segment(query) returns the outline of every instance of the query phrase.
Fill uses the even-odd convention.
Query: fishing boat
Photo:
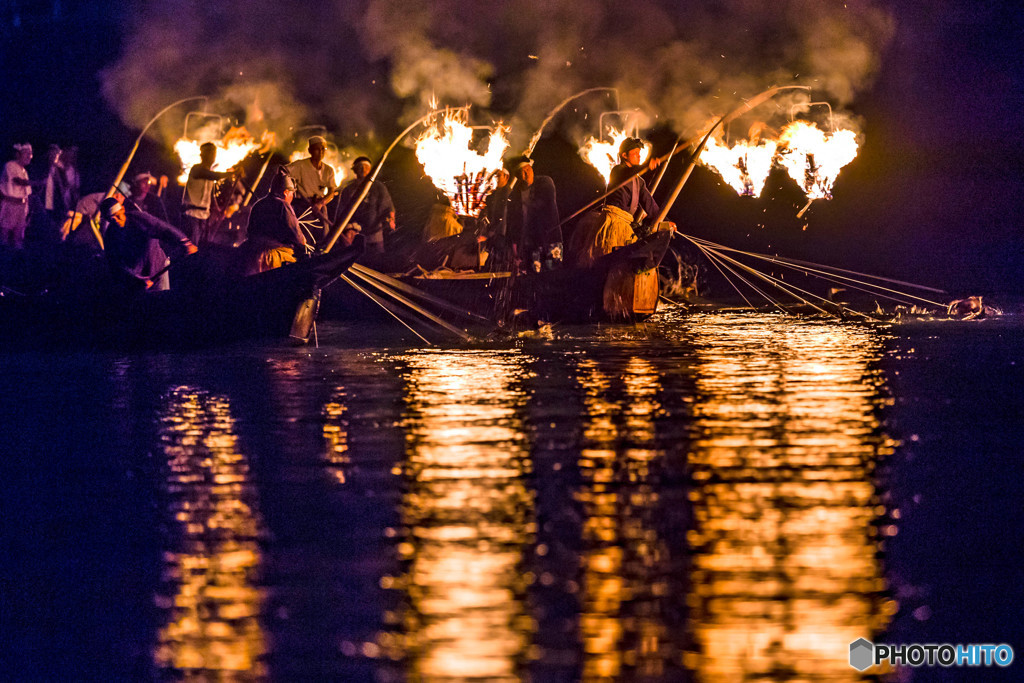
[[[352,246],[251,276],[229,276],[200,258],[202,252],[173,266],[174,286],[168,291],[138,293],[131,296],[118,295],[108,279],[96,273],[89,285],[64,286],[36,295],[17,294],[7,290],[0,295],[0,351],[45,348],[134,350],[139,349],[192,349],[258,338],[307,340],[316,314],[320,291],[346,271],[364,250],[361,237]]]
[[[325,292],[321,313],[325,319],[351,322],[361,320],[380,320],[388,313],[401,318],[404,308],[394,305],[397,300],[415,301],[417,306],[406,306],[407,318],[414,319],[427,309],[444,318],[509,327],[548,322],[584,324],[602,322],[630,323],[643,320],[657,311],[659,298],[658,266],[668,250],[673,231],[662,230],[602,257],[589,267],[568,267],[536,273],[513,274],[509,272],[433,271],[389,276],[358,266],[348,274],[359,288],[336,285]]]

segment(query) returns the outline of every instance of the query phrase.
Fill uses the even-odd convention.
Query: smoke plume
[[[584,97],[554,124],[597,135],[597,115],[603,110],[640,108],[652,121],[681,131],[695,131],[709,120],[772,85],[811,85],[814,97],[842,111],[871,83],[881,52],[894,31],[893,18],[874,1],[852,0],[842,3],[798,0],[764,3],[741,0],[683,4],[673,0],[638,0],[630,3],[569,0],[496,0],[492,2],[384,0],[282,3],[265,0],[221,0],[205,4],[187,0],[141,0],[133,4],[120,59],[103,73],[105,95],[127,124],[140,129],[156,111],[174,100],[193,95],[208,95],[207,109],[247,126],[255,135],[270,129],[285,143],[304,126],[323,125],[340,145],[361,144],[368,148],[387,143],[402,125],[427,112],[431,102],[457,106],[472,104],[475,124],[502,120],[512,126],[513,147],[523,147],[552,108],[575,92],[601,85],[617,89],[617,97]],[[184,111],[164,118],[155,129],[168,142],[182,135]],[[788,104],[776,102],[764,115],[788,113]]]

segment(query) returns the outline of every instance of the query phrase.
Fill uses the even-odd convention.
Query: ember
[[[499,124],[490,130],[485,151],[481,154],[474,149],[474,128],[466,124],[467,109],[445,111],[434,125],[415,141],[416,157],[435,186],[446,195],[457,215],[476,217],[481,211],[485,197],[496,184],[494,172],[501,168],[503,155],[509,144],[506,135],[507,129]]]

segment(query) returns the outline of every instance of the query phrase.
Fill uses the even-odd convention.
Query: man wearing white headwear
[[[32,158],[32,148],[30,144],[14,144],[15,158],[6,163],[0,176],[0,244],[12,246],[18,250],[23,246],[29,211],[28,198],[33,190],[28,176],[27,167]]]
[[[319,135],[308,138],[308,156],[285,165],[288,175],[292,177],[295,183],[295,198],[293,203],[296,215],[301,218],[307,209],[311,210],[315,217],[320,220],[324,235],[329,230],[330,224],[325,207],[333,198],[338,189],[334,169],[324,161],[327,148],[325,139]]]

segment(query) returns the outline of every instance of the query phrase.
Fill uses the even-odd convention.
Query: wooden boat
[[[118,296],[103,268],[95,269],[89,284],[77,279],[75,286],[30,297],[4,292],[0,299],[0,350],[51,348],[92,349],[187,349],[229,343],[248,339],[302,337],[309,334],[301,323],[297,335],[292,335],[297,313],[302,308],[299,323],[313,322],[320,290],[346,271],[364,250],[361,238],[349,247],[252,276],[233,277],[196,255],[173,266],[174,287],[167,291]]]
[[[570,267],[538,273],[514,274],[507,272],[463,272],[441,271],[399,276],[400,281],[425,293],[495,322],[506,325],[540,322],[591,323],[598,322],[636,322],[647,318],[657,310],[659,297],[658,266],[668,249],[673,231],[663,230],[605,256],[587,268]],[[338,285],[325,292],[323,316],[327,319],[352,321],[361,319],[379,321],[385,318],[380,308],[345,285]]]

